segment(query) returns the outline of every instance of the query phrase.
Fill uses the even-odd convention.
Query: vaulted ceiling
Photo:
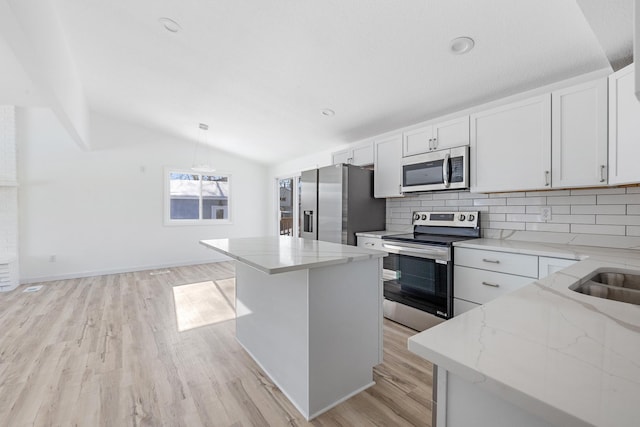
[[[206,143],[261,162],[271,163],[365,138],[490,100],[605,67],[631,54],[631,0],[548,0],[524,1],[502,0],[314,0],[52,0],[91,109],[191,140],[198,138],[198,123],[208,123]],[[453,55],[449,50],[449,42],[460,35],[474,38],[476,47],[467,55]],[[171,18],[182,28],[175,33],[166,30],[158,20],[163,17]],[[323,116],[322,109],[334,109],[335,116]]]

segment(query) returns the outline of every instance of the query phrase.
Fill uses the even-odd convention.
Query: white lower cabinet
[[[571,259],[567,259],[547,257],[539,257],[539,279],[541,279],[556,272],[577,262],[576,260]]]
[[[463,248],[455,248],[455,265],[459,265],[479,269],[530,277],[538,278],[538,256],[503,252]]]
[[[467,301],[479,304],[484,304],[502,295],[520,288],[532,282],[535,278],[515,275],[460,266],[454,266],[454,277],[456,281],[455,288],[455,297]]]
[[[371,249],[384,250],[382,243],[382,239],[379,237],[357,236],[357,246]]]
[[[454,248],[454,316],[486,303],[502,295],[520,288],[530,283],[538,278],[538,257],[531,255],[465,248]]]
[[[537,279],[541,279],[575,263],[576,259],[568,259],[524,254],[466,248],[454,248],[454,317],[488,302],[502,295],[520,288],[532,282]]]

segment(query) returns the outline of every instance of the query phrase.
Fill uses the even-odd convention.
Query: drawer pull
[[[499,260],[495,260],[485,259],[483,257],[482,261],[489,263],[493,263],[498,264],[501,262]]]
[[[486,286],[494,287],[497,288],[501,286],[498,284],[493,283],[489,282],[482,281],[481,283]]]
[[[374,243],[366,242],[365,241],[365,245],[370,246],[374,246]]]

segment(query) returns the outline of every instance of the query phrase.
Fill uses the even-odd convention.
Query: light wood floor
[[[384,363],[374,369],[375,385],[308,423],[235,341],[233,313],[234,273],[233,263],[227,262],[163,270],[129,273],[43,283],[43,289],[34,293],[23,293],[24,285],[10,293],[0,295],[0,425],[5,426],[327,426],[430,426],[432,365],[406,351],[406,340],[414,331],[385,320]]]

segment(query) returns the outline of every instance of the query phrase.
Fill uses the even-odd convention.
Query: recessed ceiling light
[[[333,116],[335,115],[335,111],[327,108],[328,109],[324,109],[320,112],[325,116]]]
[[[158,20],[163,26],[166,30],[172,33],[176,33],[180,31],[181,30],[181,26],[175,21],[169,18],[163,17]]]
[[[450,51],[454,54],[463,54],[467,53],[473,49],[475,43],[473,39],[468,37],[459,37],[452,40],[450,44]]]

